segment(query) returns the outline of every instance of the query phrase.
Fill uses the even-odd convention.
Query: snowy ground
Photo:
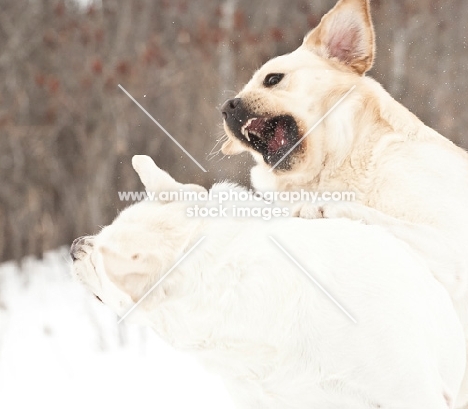
[[[43,261],[26,259],[21,269],[10,263],[0,265],[0,409],[20,409],[38,407],[46,407],[50,409],[63,409],[178,408],[233,408],[221,380],[205,371],[196,361],[186,354],[177,352],[157,338],[151,331],[124,323],[118,326],[116,316],[72,281],[69,272],[70,264],[66,248],[46,255]]]

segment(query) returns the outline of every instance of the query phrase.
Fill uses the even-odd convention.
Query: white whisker
[[[210,161],[220,153],[222,149],[222,144],[221,146],[218,150],[217,147],[230,139],[229,138],[226,134],[225,134],[219,138],[217,139],[215,144],[207,156],[207,160]]]

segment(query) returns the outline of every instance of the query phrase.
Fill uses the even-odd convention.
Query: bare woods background
[[[118,201],[118,190],[142,190],[129,162],[133,154],[147,153],[179,180],[207,184],[226,178],[247,183],[249,157],[232,158],[209,155],[222,131],[218,107],[222,101],[232,96],[260,65],[272,56],[290,51],[299,45],[303,36],[336,1],[332,0],[231,0],[219,1],[197,0],[105,0],[86,6],[71,1],[37,0],[0,0],[0,260],[18,259],[27,254],[39,255],[45,250],[70,242],[76,236],[95,232],[99,225],[106,225],[125,204]],[[468,2],[464,0],[404,0],[394,1],[372,0],[377,34],[378,58],[372,74],[397,98],[430,125],[462,146],[467,147],[468,111],[465,101],[468,90]],[[119,88],[120,83],[210,172],[203,173],[149,120]]]

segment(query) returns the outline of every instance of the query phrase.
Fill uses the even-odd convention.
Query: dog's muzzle
[[[226,126],[232,135],[238,139],[243,145],[256,151],[262,155],[264,162],[268,165],[277,167],[282,170],[289,170],[293,162],[292,157],[296,154],[301,151],[299,131],[296,121],[292,115],[288,114],[275,115],[262,113],[262,114],[250,111],[242,98],[234,98],[225,102],[221,108],[222,115]]]
[[[221,110],[224,119],[227,120],[228,116],[236,109],[239,104],[241,100],[240,98],[236,98],[228,100],[222,105]]]
[[[236,98],[225,101],[221,108],[222,115],[228,127],[232,130],[239,128],[248,120],[248,113],[244,106],[241,98]]]
[[[86,253],[83,251],[83,247],[91,244],[91,236],[83,236],[76,238],[71,245],[69,253],[71,258],[73,262],[80,259],[80,255],[81,256]]]

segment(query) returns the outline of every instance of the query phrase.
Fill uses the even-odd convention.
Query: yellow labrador
[[[344,217],[384,226],[400,238],[408,242],[428,263],[434,275],[450,293],[468,338],[468,154],[427,126],[389,95],[377,82],[364,74],[372,67],[374,56],[374,33],[368,0],[341,0],[305,38],[301,46],[289,54],[274,58],[258,70],[237,97],[226,102],[222,108],[225,128],[228,138],[223,147],[224,154],[234,154],[246,151],[251,152],[257,163],[251,172],[252,183],[258,190],[295,191],[302,189],[320,192],[356,192],[356,202],[350,203],[302,204],[296,208],[297,215],[308,218],[327,218]],[[465,404],[468,398],[468,375],[464,385],[458,406]]]

